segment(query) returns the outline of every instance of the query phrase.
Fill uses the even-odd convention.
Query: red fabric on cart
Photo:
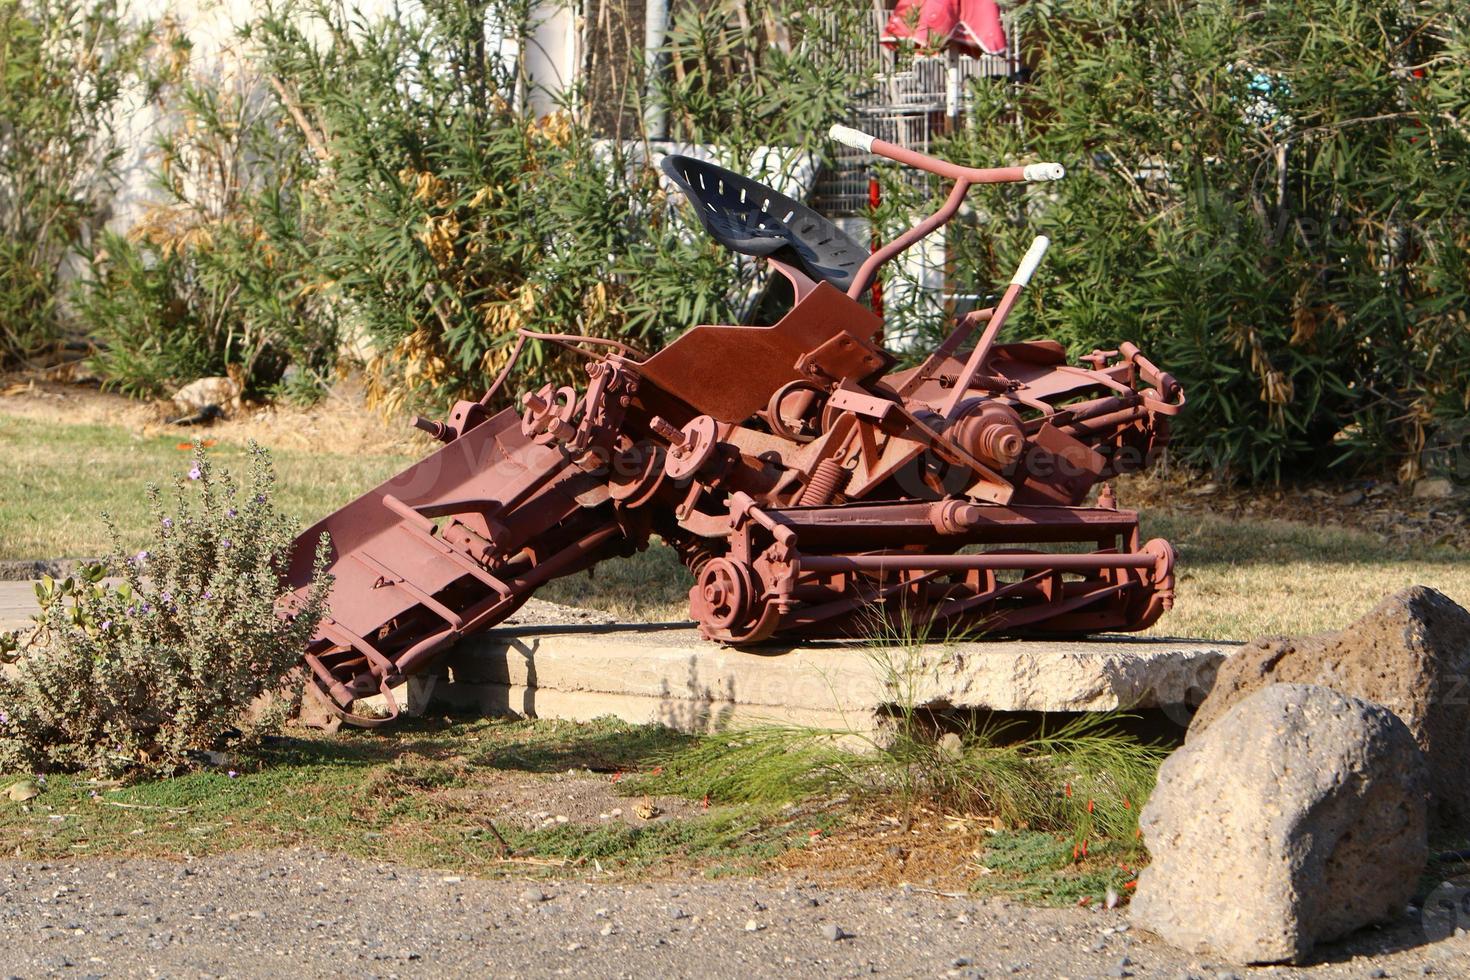
[[[881,42],[892,48],[905,41],[917,44],[921,49],[935,51],[952,47],[964,53],[978,55],[982,53],[1001,54],[1006,49],[1006,36],[996,0],[899,0],[884,29]]]

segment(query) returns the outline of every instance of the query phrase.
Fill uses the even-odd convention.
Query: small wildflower
[[[89,796],[94,799],[98,798],[99,793],[94,789],[89,791]]]
[[[202,594],[202,598],[206,600],[212,599],[213,597],[212,591],[206,589]]]
[[[235,769],[230,769],[227,774],[229,778],[233,779],[238,777],[238,773]]]
[[[138,608],[140,614],[145,615],[150,611],[152,607],[147,602],[141,604]]]
[[[228,508],[226,513],[227,517],[233,518],[237,516],[237,512],[236,508],[232,507]]]
[[[126,608],[125,613],[126,616],[131,617],[135,616],[136,612],[135,607],[130,605]]]
[[[111,620],[108,619],[103,621],[100,625],[100,629],[105,632],[110,630],[113,624]]]
[[[150,553],[146,550],[141,550],[133,558],[134,563],[140,564],[145,562],[150,558]]]
[[[199,465],[197,463],[188,471],[188,478],[191,480],[198,480],[202,477],[202,472]]]
[[[221,540],[221,545],[223,549],[228,549],[231,547],[231,543],[230,539],[226,538]]]
[[[36,774],[36,781],[41,784],[45,786],[47,780],[45,774]]]
[[[168,517],[164,517],[161,522],[163,529],[171,529],[173,525],[172,519]]]
[[[172,593],[165,589],[160,596],[161,600],[165,603],[172,603],[173,599]]]
[[[255,502],[257,503],[264,504],[266,501],[266,496],[263,494],[257,494],[255,497]]]
[[[4,710],[0,710],[0,724],[7,724],[9,721],[8,712],[7,714]]]

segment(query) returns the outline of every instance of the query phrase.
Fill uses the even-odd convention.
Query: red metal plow
[[[1139,541],[1137,514],[1116,509],[1108,486],[1086,507],[1092,489],[1113,475],[1143,468],[1168,440],[1168,421],[1185,403],[1180,386],[1129,343],[1070,363],[1056,342],[998,343],[996,338],[1048,246],[1037,238],[999,303],[961,318],[951,335],[919,365],[902,371],[882,344],[883,322],[859,301],[882,264],[951,218],[973,183],[1059,179],[1061,167],[1051,164],[989,170],[962,168],[836,126],[833,138],[951,179],[955,186],[940,211],[871,255],[822,217],[754,181],[696,160],[670,156],[663,168],[688,194],[708,231],[731,249],[765,257],[792,285],[795,305],[772,327],[697,325],[651,358],[596,337],[523,335],[562,345],[588,357],[585,388],[545,386],[521,397],[521,410],[488,411],[516,359],[479,402],[459,402],[446,422],[417,421],[447,445],[303,533],[289,577],[293,590],[307,585],[315,541],[331,534],[332,611],[304,656],[323,700],[339,712],[423,669],[456,640],[502,622],[546,581],[646,547],[652,534],[676,548],[693,575],[689,611],[707,638],[729,644],[920,629],[953,634],[1066,635],[1147,628],[1172,604],[1174,551],[1165,540]]]

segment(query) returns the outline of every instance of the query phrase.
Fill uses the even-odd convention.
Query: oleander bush
[[[273,477],[269,454],[252,446],[249,472],[243,481],[216,470],[203,450],[197,448],[188,475],[178,480],[168,498],[152,487],[152,540],[147,548],[124,556],[119,543],[106,561],[59,582],[48,578],[37,585],[39,609],[34,630],[0,644],[0,651],[15,667],[0,677],[0,770],[11,772],[89,771],[108,778],[175,774],[217,751],[246,751],[263,735],[279,728],[291,706],[289,696],[258,705],[261,695],[280,693],[324,612],[328,586],[325,537],[318,545],[316,577],[289,618],[277,615],[284,572],[298,528],[272,501]]]
[[[126,233],[107,231],[87,253],[88,271],[74,291],[76,314],[101,348],[92,365],[111,385],[136,396],[155,396],[201,376],[238,376],[247,394],[315,395],[333,375],[339,354],[338,311],[318,273],[313,253],[316,199],[311,183],[315,162],[283,112],[268,82],[236,53],[227,70],[193,65],[188,45],[173,25],[165,25],[155,75],[161,81],[153,98],[162,129],[149,150],[154,202]]]
[[[1079,351],[1132,338],[1185,383],[1192,405],[1180,421],[1174,452],[1223,473],[1253,478],[1283,477],[1341,462],[1416,476],[1427,435],[1470,410],[1470,220],[1463,205],[1470,178],[1463,162],[1470,147],[1470,11],[1447,0],[1406,5],[1390,0],[1310,0],[1288,4],[1239,4],[1215,0],[1184,4],[1120,4],[1110,0],[1035,2],[1014,7],[1032,76],[1025,86],[974,85],[975,119],[940,151],[968,163],[1054,158],[1068,165],[1068,179],[1038,192],[1015,187],[986,193],[982,217],[960,236],[956,266],[962,281],[1004,282],[1032,235],[1044,230],[1056,241],[1027,307],[1029,332],[1060,338]]]
[[[573,90],[563,106],[543,116],[532,110],[517,60],[493,57],[496,31],[527,41],[535,27],[534,6],[525,0],[438,0],[415,7],[415,16],[369,20],[339,8],[289,6],[251,26],[250,35],[286,111],[317,155],[314,262],[371,348],[367,366],[375,399],[386,408],[439,407],[447,396],[482,391],[502,367],[520,329],[613,337],[651,351],[691,324],[736,319],[756,285],[757,266],[730,255],[704,235],[682,204],[670,205],[637,134],[607,133]],[[790,16],[787,41],[731,61],[736,4],[676,8],[677,82],[663,92],[674,139],[719,139],[731,165],[744,170],[755,146],[819,145],[824,128],[839,116],[848,87],[814,44],[800,42],[804,14]],[[581,364],[556,347],[535,342],[524,363],[535,376],[570,380]],[[635,110],[641,103],[641,58],[607,69],[623,74],[605,95]],[[690,42],[693,24],[724,31],[710,46]],[[740,64],[740,80],[711,78]]]
[[[60,306],[64,268],[69,255],[99,227],[109,196],[117,185],[119,162],[124,150],[118,134],[121,106],[129,89],[142,87],[150,39],[148,25],[131,22],[119,0],[0,0],[0,369],[56,345],[65,325]]]

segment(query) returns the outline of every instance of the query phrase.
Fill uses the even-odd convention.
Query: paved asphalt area
[[[33,583],[28,581],[0,581],[0,632],[22,628],[29,624],[31,615],[36,609],[36,599]]]
[[[1031,909],[998,899],[953,898],[902,889],[863,891],[824,888],[802,881],[723,879],[620,884],[590,881],[473,880],[439,872],[364,863],[308,851],[274,851],[187,861],[86,859],[63,863],[0,860],[0,970],[7,976],[325,977],[504,976],[652,977],[836,977],[857,975],[1058,978],[1137,976],[1177,978],[1470,976],[1470,940],[1462,935],[1427,944],[1415,920],[1329,949],[1328,961],[1313,967],[1246,970],[1187,955],[1128,929],[1124,910]]]

